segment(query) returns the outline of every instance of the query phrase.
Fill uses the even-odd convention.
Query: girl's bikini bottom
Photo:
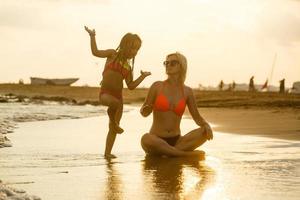
[[[116,98],[117,98],[117,99],[122,101],[122,91],[118,93],[116,92],[111,91],[106,89],[101,88],[100,91],[99,97],[103,94],[108,94]]]

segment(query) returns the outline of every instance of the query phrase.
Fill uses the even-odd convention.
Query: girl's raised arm
[[[111,57],[117,52],[113,49],[101,50],[98,50],[95,37],[96,33],[94,28],[93,30],[89,29],[86,25],[85,28],[85,30],[89,33],[90,37],[91,50],[93,55],[97,57],[104,58]]]

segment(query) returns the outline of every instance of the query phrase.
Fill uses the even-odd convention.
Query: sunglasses
[[[180,64],[178,60],[172,60],[168,61],[165,61],[163,62],[164,66],[169,66],[167,65],[171,66],[174,66]]]

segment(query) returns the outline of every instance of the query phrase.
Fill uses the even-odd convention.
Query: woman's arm
[[[157,91],[158,85],[161,83],[158,81],[156,82],[154,82],[151,86],[149,90],[146,98],[140,110],[141,115],[145,117],[149,116],[153,110],[153,106],[155,99]]]
[[[125,82],[126,80],[126,84],[129,90],[132,90],[136,88],[147,76],[151,75],[151,72],[146,72],[142,71],[140,72],[141,74],[137,79],[133,81],[133,75],[131,71],[131,74],[126,78]]]
[[[196,102],[192,89],[188,87],[187,93],[188,93],[187,99],[187,103],[189,111],[192,117],[196,124],[204,128],[205,128],[206,131],[205,132],[208,140],[213,139],[213,135],[212,130],[209,124],[200,114],[197,108]]]
[[[89,33],[90,37],[90,43],[92,54],[97,57],[104,58],[111,57],[117,52],[113,49],[101,50],[98,50],[95,37],[96,34],[94,28],[93,30],[89,29],[86,25],[85,28],[85,30]]]

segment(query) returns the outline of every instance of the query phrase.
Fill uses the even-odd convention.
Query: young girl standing
[[[133,76],[134,60],[137,53],[141,46],[141,41],[140,37],[136,34],[128,33],[124,35],[117,49],[98,50],[95,37],[96,33],[94,29],[92,30],[85,26],[85,30],[89,33],[90,37],[91,51],[94,56],[102,58],[106,58],[106,61],[104,69],[102,73],[102,77],[101,88],[99,98],[100,104],[108,107],[107,111],[109,118],[109,130],[106,141],[105,154],[104,154],[106,158],[113,158],[115,157],[111,152],[116,136],[124,131],[119,125],[123,110],[123,101],[122,97],[123,83],[124,78],[129,91],[134,89],[148,76],[152,73],[141,71],[141,75],[135,80],[133,80]],[[132,63],[131,67],[129,63],[131,59]]]

